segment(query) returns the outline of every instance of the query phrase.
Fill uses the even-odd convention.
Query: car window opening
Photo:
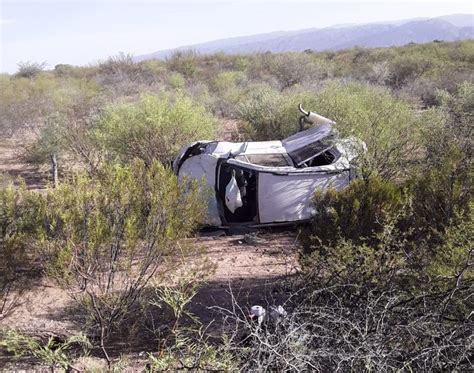
[[[282,154],[244,154],[236,156],[235,159],[244,162],[267,167],[285,167],[292,166],[291,161]]]
[[[333,163],[334,162],[336,157],[334,153],[330,149],[321,153],[315,157],[304,163],[305,167],[315,167],[329,165]]]
[[[253,171],[240,169],[226,164],[223,164],[220,169],[219,182],[219,197],[223,207],[225,220],[230,223],[235,223],[256,222],[257,216],[257,174]],[[242,202],[242,206],[237,208],[233,213],[227,207],[225,202],[226,194],[226,187],[234,176],[240,193],[240,197]]]

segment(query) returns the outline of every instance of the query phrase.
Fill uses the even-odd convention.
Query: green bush
[[[408,202],[401,188],[378,177],[370,177],[364,180],[360,179],[355,181],[347,188],[341,191],[331,190],[327,191],[316,191],[313,201],[317,212],[311,223],[311,229],[312,237],[324,246],[330,246],[341,239],[354,241],[358,244],[374,237],[384,229],[385,225],[389,223]]]
[[[187,79],[193,78],[197,72],[197,59],[198,57],[196,52],[192,50],[186,50],[184,51],[176,51],[167,59],[166,64],[170,70],[181,74]]]
[[[310,56],[306,54],[296,53],[277,54],[268,66],[268,70],[278,81],[280,89],[283,90],[298,84],[302,84],[304,82],[317,80],[320,76],[318,67]]]
[[[443,242],[446,227],[450,225],[456,225],[469,218],[472,195],[473,159],[471,130],[473,122],[472,109],[474,105],[474,85],[466,83],[461,85],[456,93],[438,92],[438,98],[441,103],[440,108],[445,120],[440,124],[428,126],[422,129],[423,136],[424,154],[423,161],[413,174],[409,186],[413,193],[413,204],[414,218],[418,221],[417,225],[424,235],[431,235],[433,241]],[[437,250],[434,246],[433,251]]]
[[[34,263],[37,256],[34,247],[35,234],[38,221],[37,218],[37,209],[39,197],[37,194],[26,190],[25,184],[18,187],[10,185],[0,188],[0,320],[13,310],[22,294],[28,279],[24,277],[35,269]]]
[[[64,342],[58,341],[53,336],[49,337],[47,341],[43,342],[37,339],[8,328],[7,330],[0,330],[0,346],[14,355],[18,358],[25,356],[31,356],[50,367],[53,372],[55,366],[59,366],[65,370],[71,369],[71,361],[74,354],[70,351],[74,348],[81,347],[83,355],[87,355],[88,351],[92,346],[87,337],[81,334],[74,336],[68,337]]]
[[[405,267],[407,254],[413,248],[405,243],[413,231],[405,226],[406,219],[411,216],[411,197],[406,191],[392,183],[383,180],[379,177],[372,176],[364,180],[356,180],[346,189],[338,192],[331,190],[324,192],[316,192],[313,202],[316,208],[316,213],[309,226],[302,229],[300,236],[303,250],[301,260],[306,270],[320,281],[328,281],[332,284],[351,283],[363,284],[388,283],[396,271]]]
[[[421,161],[424,148],[422,133],[424,128],[435,127],[444,120],[437,111],[433,110],[418,112],[403,100],[396,97],[388,89],[357,83],[330,82],[313,97],[314,104],[307,108],[319,113],[337,122],[337,128],[342,136],[354,136],[364,141],[367,146],[367,151],[360,163],[364,174],[377,174],[388,180],[398,180],[407,178],[412,169]]]
[[[239,106],[239,118],[244,121],[243,131],[245,136],[255,141],[261,141],[283,139],[299,131],[298,119],[301,113],[298,110],[298,104],[303,100],[303,96],[300,92],[287,91],[282,93],[277,90],[264,85],[259,85],[250,88],[243,98]]]
[[[441,91],[437,91],[437,97],[441,110],[447,115],[447,122],[444,128],[444,133],[442,134],[442,144],[438,141],[436,145],[432,144],[431,154],[440,154],[450,147],[457,147],[463,152],[465,161],[469,163],[464,165],[468,168],[472,165],[473,157],[473,141],[472,130],[474,123],[474,83],[466,81],[458,86],[456,91],[452,93]]]
[[[47,269],[49,274],[68,290],[95,327],[104,356],[109,360],[104,341],[129,317],[132,307],[138,301],[149,282],[165,272],[190,251],[192,247],[180,243],[181,239],[188,237],[198,225],[206,206],[200,195],[196,183],[180,185],[170,170],[155,161],[146,168],[143,162],[137,161],[128,166],[108,165],[102,170],[100,178],[94,179],[84,175],[77,176],[71,183],[65,183],[45,194],[38,209],[41,219],[37,235],[37,246],[48,264]]]
[[[60,82],[45,74],[40,74],[30,78],[24,78],[2,77],[0,80],[0,127],[5,137],[26,130],[37,129],[41,125],[44,118],[46,116],[57,108],[56,94],[59,92]]]
[[[302,245],[301,262],[316,283],[328,283],[332,285],[357,284],[371,289],[375,285],[380,291],[395,287],[399,290],[418,293],[428,288],[437,292],[447,291],[455,282],[455,277],[463,273],[463,281],[472,281],[472,263],[468,265],[472,250],[469,243],[472,239],[472,201],[470,193],[462,193],[464,188],[471,188],[463,178],[442,171],[429,172],[416,176],[404,185],[400,186],[377,177],[354,181],[347,189],[338,192],[330,190],[324,193],[317,192],[314,199],[316,213],[310,224],[301,230],[299,237]]]
[[[441,276],[445,278],[455,278],[461,274],[467,278],[474,279],[474,267],[469,265],[470,259],[473,254],[472,242],[474,242],[474,221],[473,217],[474,213],[474,206],[471,201],[470,212],[470,216],[465,216],[456,223],[448,227],[445,231],[445,239],[443,243],[437,247],[435,252],[433,253],[433,257],[428,266],[428,270],[431,276]]]
[[[170,163],[174,158],[181,147],[192,141],[204,139],[213,139],[215,135],[215,119],[206,111],[205,107],[182,95],[173,98],[167,95],[156,95],[148,94],[142,96],[137,102],[116,104],[110,106],[105,109],[99,119],[93,131],[93,135],[99,147],[110,159],[128,162],[135,158],[143,159],[147,165],[156,159],[164,163]]]

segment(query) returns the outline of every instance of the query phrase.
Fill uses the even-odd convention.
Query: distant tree
[[[313,64],[310,56],[306,54],[294,53],[287,54],[277,55],[270,67],[272,72],[277,78],[282,90],[301,83],[306,79],[311,79],[316,72],[316,66]]]
[[[112,56],[108,58],[106,62],[100,65],[103,69],[109,69],[116,73],[121,71],[126,70],[134,66],[133,55],[128,53],[120,52],[116,55]]]
[[[195,50],[189,49],[191,50],[180,50],[173,53],[167,60],[167,64],[170,70],[177,72],[181,74],[188,79],[194,77],[197,71],[197,58],[198,54]]]
[[[26,61],[28,62],[22,62],[18,63],[18,70],[16,74],[17,77],[31,78],[34,77],[44,70],[47,65],[46,61],[41,63]]]
[[[75,68],[71,65],[69,64],[56,64],[54,68],[54,73],[60,76],[66,76],[70,74],[73,70]]]

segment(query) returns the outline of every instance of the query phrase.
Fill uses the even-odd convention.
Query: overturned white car
[[[316,209],[311,200],[316,189],[331,188],[340,189],[346,187],[355,176],[353,162],[366,146],[357,139],[339,139],[333,127],[334,122],[317,114],[305,111],[299,106],[303,114],[300,123],[307,123],[313,126],[281,141],[245,142],[235,143],[231,142],[199,141],[188,145],[181,149],[173,164],[173,168],[179,179],[188,178],[204,179],[207,186],[211,191],[208,206],[207,224],[211,226],[228,226],[245,224],[251,226],[287,224],[304,221],[310,218]]]

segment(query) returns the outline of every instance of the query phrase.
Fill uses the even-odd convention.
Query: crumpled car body
[[[200,141],[189,144],[182,148],[173,164],[174,171],[180,180],[198,179],[203,181],[209,197],[206,225],[220,227],[236,225],[260,226],[293,224],[310,219],[317,207],[313,205],[312,198],[316,190],[331,188],[339,190],[348,186],[355,176],[355,169],[353,163],[365,146],[362,142],[356,139],[339,139],[333,127],[334,122],[327,120],[314,127],[301,131],[290,137],[281,141],[244,142]]]

